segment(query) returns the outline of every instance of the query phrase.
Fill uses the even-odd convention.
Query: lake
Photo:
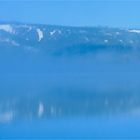
[[[56,139],[87,139],[91,138],[98,139],[103,138],[107,139],[140,138],[139,128],[140,130],[140,101],[139,78],[138,72],[132,70],[132,66],[127,72],[119,71],[114,67],[111,70],[99,71],[95,73],[77,73],[79,72],[71,73],[54,73],[49,75],[37,74],[36,75],[28,74],[5,75],[1,76],[0,99],[0,138],[5,139],[26,139],[30,138],[37,139],[41,138]]]

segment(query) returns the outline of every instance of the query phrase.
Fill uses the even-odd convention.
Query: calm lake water
[[[63,138],[76,139],[82,139],[93,138],[97,139],[102,138],[121,139],[140,138],[140,132],[139,134],[140,126],[140,90],[139,86],[140,84],[139,63],[131,63],[127,64],[121,63],[102,64],[91,66],[90,64],[84,65],[81,63],[79,67],[74,66],[69,69],[69,67],[55,67],[57,69],[49,72],[49,74],[33,72],[29,73],[13,73],[1,74],[0,79],[0,138],[5,139],[9,139],[48,138],[65,139]]]

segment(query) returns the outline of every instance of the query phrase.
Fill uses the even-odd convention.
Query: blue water
[[[139,132],[140,126],[139,125],[140,121],[139,117],[129,116],[125,116],[121,115],[123,116],[106,117],[102,116],[103,117],[92,117],[88,118],[76,117],[72,118],[54,119],[48,119],[40,121],[34,120],[27,123],[28,122],[17,122],[6,124],[1,125],[0,130],[1,128],[1,138],[52,138],[101,138],[134,138],[140,138],[140,136]]]
[[[28,67],[25,68],[26,70],[19,71],[14,73],[13,71],[8,73],[4,72],[0,74],[0,139],[17,139],[32,138],[36,139],[41,138],[48,138],[63,139],[67,138],[72,139],[84,139],[93,138],[97,139],[101,138],[106,139],[108,138],[113,139],[117,138],[120,139],[129,139],[140,138],[140,132],[139,134],[140,126],[140,91],[139,84],[140,86],[139,62],[109,62],[107,63],[102,61],[92,64],[88,60],[86,63],[78,60],[78,62],[73,62],[64,64],[60,63],[49,67],[47,72],[41,68],[42,72],[32,71],[33,69],[28,70]]]
[[[127,87],[128,82],[122,82],[123,86],[116,86],[110,80],[106,80],[108,86],[104,83],[98,81],[97,83],[92,76],[71,76],[59,77],[55,78],[47,76],[40,77],[25,76],[24,79],[19,76],[14,79],[10,77],[3,78],[1,90],[5,94],[1,94],[0,105],[1,112],[0,113],[0,138],[10,139],[11,138],[58,138],[62,139],[67,138],[75,138],[80,139],[95,138],[140,138],[140,132],[139,134],[140,124],[140,99],[139,88],[135,86],[129,82],[131,86]],[[41,115],[39,115],[40,106],[44,106],[43,107]],[[102,88],[97,84],[102,84]],[[119,81],[114,81],[115,84]],[[110,86],[108,85],[110,82]]]

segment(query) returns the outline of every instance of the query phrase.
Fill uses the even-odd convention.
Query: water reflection
[[[97,90],[89,91],[77,89],[74,90],[68,89],[67,90],[57,89],[54,88],[46,92],[40,93],[29,93],[15,94],[9,93],[9,95],[2,94],[0,98],[0,123],[18,120],[25,120],[27,121],[37,119],[58,118],[74,117],[78,117],[78,116],[82,117],[106,116],[127,113],[131,114],[140,112],[140,93],[138,92],[133,92],[121,90],[115,91],[117,90],[105,91],[95,91]]]

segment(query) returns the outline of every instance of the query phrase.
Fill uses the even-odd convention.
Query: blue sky
[[[104,0],[105,1],[97,0],[99,1],[92,0],[88,1],[88,0],[71,0],[66,1],[66,0],[47,1],[33,0],[35,1],[19,0],[14,1],[10,0],[9,1],[5,0],[7,1],[0,1],[0,21],[15,21],[29,23],[53,24],[61,25],[82,26],[102,26],[123,27],[140,27],[140,1],[130,1],[125,0],[121,1],[122,0],[114,1],[115,0],[110,1]]]

